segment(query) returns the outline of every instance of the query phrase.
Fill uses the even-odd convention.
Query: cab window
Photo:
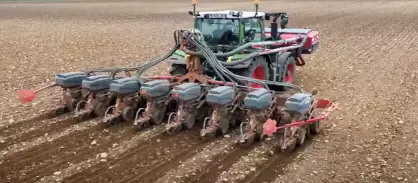
[[[262,21],[259,19],[261,18],[252,18],[248,19],[245,19],[244,22],[244,37],[248,37],[251,39],[248,41],[253,41],[257,42],[258,41],[262,41],[263,37],[262,28]]]

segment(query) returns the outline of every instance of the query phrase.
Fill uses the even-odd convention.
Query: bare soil
[[[171,136],[162,135],[160,126],[136,132],[128,122],[110,127],[103,126],[99,118],[80,122],[68,115],[54,116],[47,112],[55,106],[60,93],[56,88],[40,94],[31,104],[19,105],[14,92],[22,88],[39,88],[52,82],[55,73],[78,71],[90,68],[117,66],[134,66],[165,54],[174,43],[172,33],[175,29],[192,27],[191,17],[187,13],[191,6],[189,1],[151,0],[114,1],[76,0],[70,1],[1,2],[0,7],[0,108],[0,182],[221,182],[418,182],[418,108],[417,104],[418,46],[418,1],[375,1],[371,0],[345,1],[318,0],[314,1],[261,1],[261,11],[285,11],[289,13],[291,27],[317,29],[320,34],[320,49],[315,53],[306,57],[307,65],[298,69],[296,83],[309,90],[317,89],[320,96],[336,99],[342,106],[322,127],[322,133],[310,140],[305,146],[290,154],[275,153],[272,145],[275,139],[257,144],[249,148],[235,147],[237,134],[208,140],[198,139],[198,128]],[[251,1],[216,1],[198,1],[198,10],[225,9],[253,10]],[[146,75],[166,73],[167,65],[163,64],[149,70]]]

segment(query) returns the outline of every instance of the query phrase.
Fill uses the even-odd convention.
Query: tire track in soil
[[[56,118],[46,120],[42,120],[39,124],[37,123],[35,127],[28,128],[24,129],[18,129],[24,132],[15,134],[3,139],[4,143],[0,147],[0,151],[4,149],[8,146],[21,143],[35,138],[38,137],[43,136],[62,129],[69,127],[69,126],[77,124],[77,120],[73,117],[68,114],[67,115],[63,115]],[[53,120],[55,119],[59,120],[57,121]]]
[[[25,151],[20,152],[13,156],[6,159],[2,166],[6,169],[0,170],[3,171],[8,172],[8,177],[13,177],[12,181],[18,181],[14,179],[19,179],[19,181],[35,181],[44,175],[52,173],[69,162],[76,163],[82,160],[84,156],[93,153],[97,153],[106,149],[113,142],[117,141],[121,136],[115,136],[114,134],[118,132],[122,127],[127,125],[130,123],[122,123],[123,125],[116,125],[106,129],[105,126],[99,125],[93,120],[84,123],[91,123],[87,128],[67,135],[51,142],[36,146]],[[92,140],[97,140],[100,144],[94,147],[89,148],[90,144]],[[130,135],[122,137],[126,138]]]
[[[161,163],[159,155],[163,155],[166,159],[175,158],[170,154],[181,155],[178,151],[185,153],[181,150],[184,148],[191,149],[198,145],[198,134],[193,130],[178,133],[172,136],[161,133],[150,140],[137,145],[133,150],[125,152],[111,161],[93,166],[87,170],[70,176],[64,179],[64,182],[76,182],[80,181],[91,182],[105,182],[118,180],[124,177],[141,172],[145,172],[155,166],[157,166]],[[191,143],[194,145],[187,147],[187,143]],[[176,146],[183,146],[180,148]],[[134,164],[139,163],[141,164]]]
[[[253,146],[246,148],[237,147],[238,145],[229,153],[224,154],[220,154],[215,157],[212,164],[209,165],[202,169],[203,170],[190,177],[185,179],[184,182],[188,183],[201,182],[211,182],[217,179],[217,178],[222,172],[226,171],[231,168],[234,163],[238,161],[241,157],[246,155],[255,148],[259,147],[260,145],[258,144],[253,145]]]

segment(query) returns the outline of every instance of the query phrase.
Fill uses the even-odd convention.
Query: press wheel
[[[135,110],[132,108],[130,107],[126,107],[128,108],[123,109],[121,115],[124,121],[131,122],[133,122],[135,117]]]
[[[156,105],[158,106],[154,106],[152,110],[152,122],[156,125],[160,125],[163,121],[165,117],[166,109],[167,109],[166,106],[162,105],[160,106]]]

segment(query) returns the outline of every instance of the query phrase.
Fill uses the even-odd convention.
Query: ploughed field
[[[78,122],[69,114],[52,118],[43,114],[53,107],[60,94],[59,90],[50,90],[39,95],[34,102],[20,106],[14,94],[17,89],[42,87],[53,81],[54,74],[82,70],[95,67],[132,66],[166,53],[174,43],[171,33],[178,28],[186,28],[192,25],[191,17],[187,13],[191,6],[189,1],[171,1],[165,0],[145,1],[131,1],[123,2],[102,1],[42,2],[32,1],[28,3],[6,2],[0,4],[0,109],[0,182],[203,182],[418,182],[418,97],[417,93],[418,57],[418,1],[287,1],[261,1],[261,11],[288,11],[290,27],[317,29],[320,34],[320,49],[306,59],[308,65],[298,69],[296,83],[308,90],[318,89],[320,96],[337,99],[341,106],[323,126],[323,132],[292,154],[273,153],[274,138],[247,148],[235,146],[238,134],[233,132],[227,136],[206,140],[199,139],[199,128],[169,136],[163,135],[161,126],[139,132],[135,131],[130,123],[123,123],[110,127],[103,127],[99,118]],[[253,10],[252,1],[198,1],[198,10],[224,9]],[[163,64],[149,70],[146,75],[167,73],[167,64]]]

